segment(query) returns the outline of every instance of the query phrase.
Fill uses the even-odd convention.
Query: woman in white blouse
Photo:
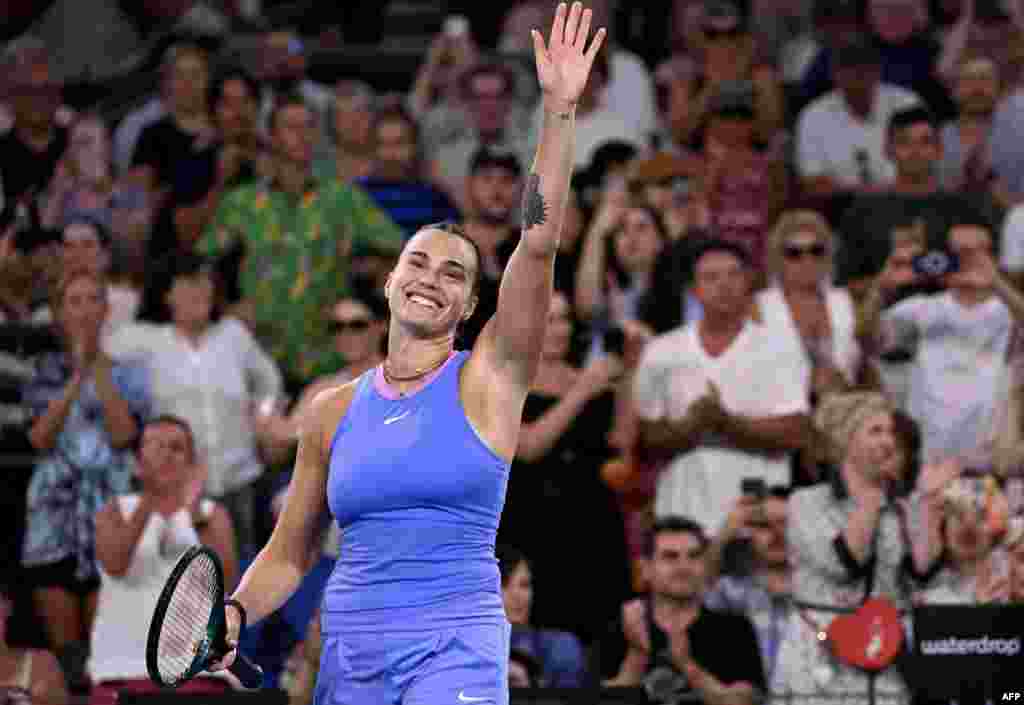
[[[228,508],[235,526],[242,555],[254,547],[254,483],[264,471],[252,422],[254,401],[282,395],[282,379],[279,370],[242,323],[231,317],[219,318],[215,305],[215,278],[209,263],[195,255],[174,255],[159,267],[145,293],[140,319],[147,322],[124,326],[108,341],[109,349],[119,355],[144,357],[150,369],[153,401],[157,413],[179,416],[191,425],[200,459],[209,468],[205,494],[219,499]]]
[[[860,376],[862,355],[855,337],[856,319],[854,305],[847,289],[830,286],[835,239],[833,232],[821,215],[811,210],[792,210],[782,214],[769,236],[767,262],[770,286],[757,294],[757,306],[764,325],[769,326],[791,349],[799,363],[807,399],[820,398],[829,392],[847,390],[857,385]]]

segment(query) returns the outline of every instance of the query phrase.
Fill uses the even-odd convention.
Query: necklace
[[[448,360],[448,356],[445,356],[435,363],[425,368],[417,368],[411,375],[405,376],[397,376],[390,372],[387,359],[383,362],[382,369],[385,380],[390,384],[398,382],[408,382],[417,380],[435,371]]]

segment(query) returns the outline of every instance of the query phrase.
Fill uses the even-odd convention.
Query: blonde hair
[[[891,403],[881,394],[874,392],[857,392],[859,393],[830,394],[819,405],[813,417],[814,426],[827,446],[825,455],[833,464],[840,465],[844,460],[850,442],[866,419],[877,413],[892,413],[893,409]]]
[[[832,260],[837,248],[837,240],[834,232],[822,215],[815,211],[807,209],[787,210],[779,216],[767,239],[766,270],[769,282],[776,283],[782,269],[782,251],[787,239],[798,232],[810,230],[814,232],[816,236],[826,246],[827,270],[823,281],[830,282],[832,277]]]

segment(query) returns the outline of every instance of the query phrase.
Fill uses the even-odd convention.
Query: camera
[[[954,253],[944,249],[933,249],[913,257],[912,268],[915,274],[919,276],[932,279],[939,278],[959,270],[960,262]]]

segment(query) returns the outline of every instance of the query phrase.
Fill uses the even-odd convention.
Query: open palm
[[[541,34],[535,30],[531,33],[534,43],[538,77],[544,97],[560,105],[574,104],[579,100],[587,81],[594,59],[602,44],[606,33],[604,27],[597,31],[588,49],[586,46],[592,18],[592,10],[583,8],[582,2],[574,2],[570,11],[565,3],[559,3],[552,25],[547,47]]]

